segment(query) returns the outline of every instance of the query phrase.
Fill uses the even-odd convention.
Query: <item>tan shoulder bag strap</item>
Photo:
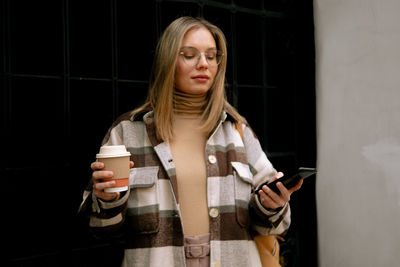
[[[235,122],[235,126],[239,133],[243,141],[243,131],[241,123],[237,122]]]
[[[260,235],[256,235],[254,238],[258,251],[260,255],[261,262],[263,267],[276,267],[281,266],[279,262],[280,261],[279,254],[280,246],[277,238],[282,239],[278,236],[274,235],[265,235],[267,236]],[[243,131],[241,123],[235,121],[235,126],[240,135],[243,141]]]

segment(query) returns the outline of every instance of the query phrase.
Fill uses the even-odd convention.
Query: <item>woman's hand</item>
[[[105,201],[110,201],[115,199],[119,197],[120,193],[121,192],[104,192],[104,189],[113,187],[116,183],[113,181],[107,181],[102,179],[108,179],[112,178],[114,174],[113,173],[112,171],[104,171],[104,163],[95,161],[91,164],[91,168],[93,171],[92,175],[93,189],[95,196]],[[132,168],[134,164],[131,160],[130,163],[130,168]]]
[[[292,193],[300,189],[302,185],[303,181],[303,179],[299,179],[301,180],[293,187],[289,189],[287,189],[280,181],[276,184],[278,189],[280,190],[280,194],[278,194],[271,190],[268,186],[264,185],[260,191],[259,192],[260,199],[263,206],[269,209],[275,210],[282,207],[288,202],[290,201],[290,197]],[[278,172],[269,182],[269,183],[282,177],[283,177],[283,173],[282,172]]]

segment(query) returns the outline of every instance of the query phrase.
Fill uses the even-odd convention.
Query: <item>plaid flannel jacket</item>
[[[130,173],[130,189],[117,200],[110,202],[104,202],[94,196],[90,182],[84,193],[79,212],[89,217],[89,226],[96,235],[117,236],[125,240],[125,253],[122,266],[142,266],[146,267],[173,266],[185,266],[184,235],[180,215],[179,200],[174,163],[168,142],[157,141],[154,124],[153,111],[142,114],[127,113],[119,117],[111,127],[103,140],[103,144],[112,145],[124,144],[131,153],[131,160],[135,163]],[[288,204],[278,212],[270,212],[263,207],[252,191],[260,184],[277,173],[264,153],[256,136],[246,123],[242,124],[243,140],[235,127],[233,118],[223,111],[217,126],[208,139],[206,145],[207,183],[207,194],[211,240],[210,245],[210,266],[261,266],[259,255],[251,233],[272,234],[283,235],[290,225],[290,208]]]

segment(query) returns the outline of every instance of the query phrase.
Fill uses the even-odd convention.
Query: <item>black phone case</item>
[[[312,168],[300,167],[297,173],[293,175],[289,176],[283,176],[283,177],[272,182],[268,184],[268,182],[264,183],[260,186],[257,188],[256,193],[257,195],[260,189],[265,185],[266,185],[273,191],[278,194],[280,194],[280,192],[276,185],[277,182],[282,182],[283,185],[288,189],[296,185],[300,179],[304,179],[313,175],[317,173],[316,169]]]

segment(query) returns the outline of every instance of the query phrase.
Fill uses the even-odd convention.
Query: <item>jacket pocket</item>
[[[250,170],[248,165],[238,162],[231,162],[233,169],[234,180],[235,190],[235,199],[236,217],[239,225],[246,228],[250,226],[250,218],[248,210],[249,200],[250,202],[251,193],[253,182],[253,176]]]
[[[159,211],[159,204],[157,184],[159,167],[157,166],[153,166],[151,167],[132,168],[130,175],[130,195],[128,201],[127,217],[126,217],[128,230],[138,234],[145,234],[158,232],[160,220]]]

